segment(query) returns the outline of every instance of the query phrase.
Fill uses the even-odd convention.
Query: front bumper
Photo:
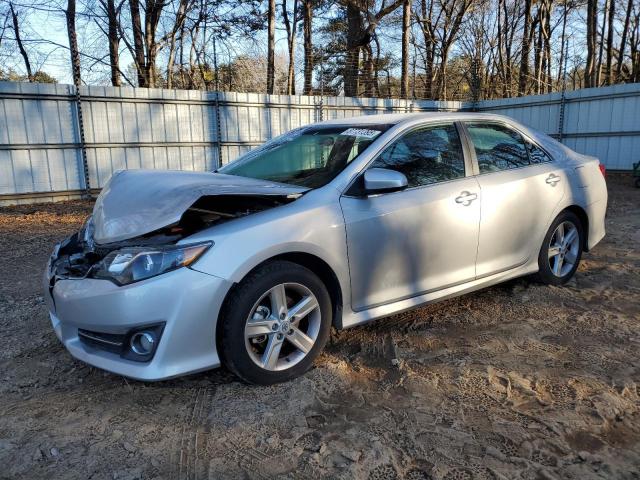
[[[45,271],[44,280],[45,294],[53,327],[57,336],[74,357],[96,367],[118,374],[136,379],[149,381],[166,379],[220,366],[220,361],[216,347],[216,324],[222,303],[232,284],[226,280],[186,268],[182,268],[131,285],[117,286],[108,280],[94,279],[58,279],[51,290],[48,276]],[[108,334],[124,334],[138,327],[162,323],[164,328],[153,358],[145,363],[125,359],[118,354],[87,344],[78,337],[78,328]]]

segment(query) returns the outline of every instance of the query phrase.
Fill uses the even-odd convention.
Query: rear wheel
[[[540,251],[538,260],[539,270],[538,277],[544,283],[554,285],[562,285],[571,279],[578,267],[582,254],[584,233],[582,223],[576,215],[569,211],[565,211],[558,216],[551,226],[546,236]]]
[[[274,261],[263,266],[244,279],[232,293],[226,304],[223,316],[221,346],[224,361],[228,368],[241,378],[250,383],[266,385],[285,381],[298,376],[308,370],[325,345],[330,333],[332,308],[329,295],[322,281],[312,272],[306,268],[288,261]]]

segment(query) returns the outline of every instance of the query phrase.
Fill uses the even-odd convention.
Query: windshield
[[[251,151],[218,170],[221,173],[273,181],[311,188],[318,188],[328,183],[371,144],[380,135],[392,125],[362,125],[358,127],[347,125],[325,125],[299,128],[278,137]]]

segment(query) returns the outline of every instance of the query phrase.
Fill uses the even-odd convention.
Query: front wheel
[[[332,311],[330,297],[324,284],[315,274],[303,266],[287,261],[273,261],[261,267],[247,276],[231,294],[225,305],[222,322],[221,348],[224,361],[228,368],[241,378],[249,383],[268,385],[292,379],[308,370],[325,345],[330,333]]]
[[[552,285],[562,285],[569,281],[577,269],[582,255],[584,233],[582,223],[576,215],[569,211],[564,211],[553,222],[543,242],[538,258],[539,268],[538,277],[544,283]]]

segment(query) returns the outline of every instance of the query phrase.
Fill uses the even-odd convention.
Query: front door
[[[388,168],[402,172],[408,178],[408,188],[402,191],[366,197],[342,196],[341,201],[346,227],[353,310],[357,311],[400,300],[468,281],[474,280],[480,216],[480,191],[475,177],[466,177],[464,156],[458,131],[453,122],[418,128],[406,134],[386,148],[369,167]]]

